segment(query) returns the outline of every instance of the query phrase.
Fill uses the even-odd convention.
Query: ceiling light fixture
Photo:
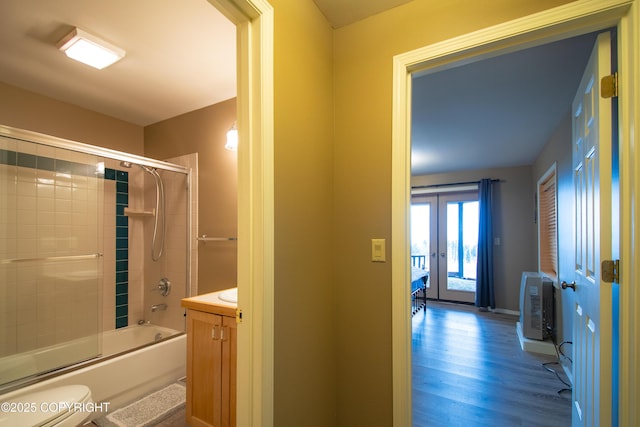
[[[125,51],[109,43],[78,28],[74,28],[72,31],[59,41],[57,45],[58,49],[65,53],[68,57],[98,69],[102,69],[116,62],[125,56]]]
[[[227,133],[227,137],[225,147],[228,150],[233,151],[237,151],[238,143],[238,132],[236,124],[236,122],[234,122],[232,127],[231,128]]]

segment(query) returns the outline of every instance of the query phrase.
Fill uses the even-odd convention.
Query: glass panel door
[[[440,299],[467,302],[473,302],[475,298],[479,216],[479,210],[477,195],[473,194],[444,195],[439,197],[439,225],[440,235],[438,248],[439,252],[439,278],[438,282]]]
[[[438,213],[436,196],[430,196],[428,197],[421,197],[419,202],[412,204],[411,211],[411,246],[412,268],[412,279],[416,277],[417,268],[426,270],[426,298],[438,299],[438,288],[433,286],[432,273],[437,272],[437,217]],[[417,285],[413,283],[412,290]]]
[[[427,298],[464,302],[474,302],[475,298],[479,216],[479,205],[476,192],[471,193],[458,193],[414,196],[411,209],[411,244],[412,272],[415,278],[416,267],[424,268],[427,272],[426,291]],[[414,281],[412,290],[417,286]]]

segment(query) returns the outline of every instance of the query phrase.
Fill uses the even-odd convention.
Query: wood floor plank
[[[421,310],[413,318],[412,380],[413,384],[413,427],[488,426],[571,426],[571,392],[557,392],[566,387],[553,373],[546,370],[541,364],[557,361],[557,357],[525,352],[521,350],[516,332],[516,316],[480,312],[473,306],[428,301],[426,310]],[[560,377],[567,381],[566,376],[560,371]],[[550,367],[560,370],[560,365]]]

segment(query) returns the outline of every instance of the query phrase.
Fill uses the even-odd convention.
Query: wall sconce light
[[[236,122],[234,122],[232,127],[231,127],[227,133],[226,140],[225,148],[228,150],[233,151],[237,151],[238,143],[238,132],[236,124]]]
[[[116,62],[125,56],[125,51],[78,28],[74,28],[71,32],[64,37],[58,42],[57,47],[70,58],[98,69],[102,69]]]

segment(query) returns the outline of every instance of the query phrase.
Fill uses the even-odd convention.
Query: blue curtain
[[[483,309],[489,308],[495,309],[495,301],[493,277],[493,252],[492,219],[492,179],[482,179],[479,184],[479,230],[477,264],[477,276],[475,305]]]

